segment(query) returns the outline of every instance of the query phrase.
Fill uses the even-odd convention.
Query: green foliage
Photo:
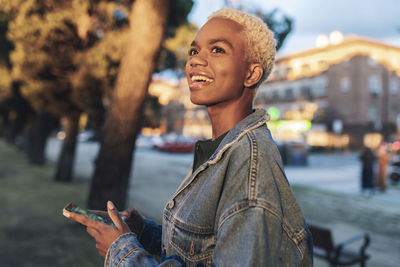
[[[21,92],[28,100],[36,111],[47,111],[57,116],[62,116],[69,113],[85,111],[91,113],[104,110],[104,103],[108,102],[118,72],[119,64],[127,38],[128,20],[132,0],[109,1],[105,0],[76,0],[66,1],[46,0],[18,0],[12,1],[0,0],[0,22],[2,26],[1,30],[6,31],[8,40],[13,44],[14,48],[10,54],[10,61],[12,65],[11,78],[2,80],[0,84],[0,88],[7,88],[12,80],[22,81]],[[193,0],[171,1],[171,10],[165,36],[173,37],[177,27],[187,22],[186,18],[193,5]],[[181,55],[176,56],[177,51],[165,49],[161,54],[161,60],[160,69],[176,67],[177,57],[180,61]],[[10,76],[6,69],[0,67],[0,74]],[[7,25],[4,20],[8,18],[8,31],[3,25]]]
[[[188,23],[184,24],[177,29],[174,36],[165,40],[164,45],[164,52],[161,53],[161,57],[165,57],[160,60],[161,64],[160,64],[159,68],[163,69],[170,68],[177,68],[183,70],[187,59],[188,51],[190,44],[194,38],[194,37],[198,29],[197,25],[192,24]]]
[[[8,29],[8,18],[6,14],[2,12],[0,12],[0,66],[4,66],[10,69],[11,65],[9,58],[9,54],[13,47],[12,43],[6,38],[6,33]]]
[[[9,57],[10,52],[13,48],[12,44],[6,37],[6,33],[8,29],[8,17],[4,12],[0,12],[0,103],[5,96],[6,96],[10,89],[11,83],[10,69],[11,65]]]
[[[263,13],[258,13],[258,14],[262,19],[269,27],[275,34],[275,39],[277,40],[276,49],[279,50],[283,45],[285,40],[288,35],[292,30],[293,26],[293,22],[294,23],[292,18],[286,15],[281,13],[278,9],[274,9],[274,10],[270,12],[265,14]]]
[[[10,89],[11,85],[11,75],[10,71],[6,66],[0,65],[0,103],[2,99],[2,95],[8,93]]]
[[[173,0],[175,1],[171,1],[171,5],[167,23],[166,32],[166,37],[169,38],[173,37],[175,35],[176,29],[182,25],[187,24],[187,17],[192,8],[194,3],[193,0]]]
[[[12,70],[12,76],[14,80],[21,81],[23,84],[21,89],[24,96],[29,99],[33,107],[38,111],[45,110],[60,116],[65,113],[78,109],[73,104],[67,103],[70,98],[72,89],[67,77],[77,69],[73,61],[75,49],[79,49],[82,45],[76,27],[72,22],[76,18],[72,8],[77,6],[78,1],[74,1],[68,5],[61,5],[51,1],[38,1],[30,0],[21,3],[11,2],[9,28],[7,36],[14,44],[15,48],[11,54]]]
[[[257,6],[253,6],[250,8],[250,12],[261,18],[275,34],[275,38],[277,42],[276,45],[276,50],[279,50],[283,45],[286,38],[293,28],[294,21],[293,19],[276,8],[269,12],[265,13]],[[238,1],[230,1],[226,0],[225,3],[226,6],[233,6],[232,2],[239,2],[239,9],[243,9],[245,7]]]
[[[162,46],[158,63],[156,66],[155,73],[167,69],[175,69],[182,70],[184,67],[184,61],[186,61],[186,52],[188,48],[187,44],[188,40],[192,40],[197,29],[197,27],[187,22],[187,17],[193,6],[194,2],[191,0],[177,0],[171,1],[171,5],[168,17],[167,24],[165,31],[165,39]],[[182,31],[190,34],[186,35],[178,34]],[[185,48],[181,45],[186,45]]]
[[[144,106],[143,110],[144,114],[142,123],[141,127],[146,127],[155,128],[160,127],[161,111],[161,105],[158,100],[158,97],[154,96],[148,95],[145,100],[144,102]]]
[[[82,111],[95,112],[103,109],[102,100],[111,89],[116,75],[122,48],[125,39],[123,25],[117,26],[118,22],[113,12],[117,9],[127,13],[128,7],[116,2],[108,1],[87,1],[83,0],[63,1],[42,1],[38,0],[18,1],[8,1],[0,0],[0,11],[4,12],[9,16],[7,37],[14,45],[14,49],[11,54],[12,72],[12,79],[22,82],[22,93],[37,111],[47,111],[59,117],[69,113]]]

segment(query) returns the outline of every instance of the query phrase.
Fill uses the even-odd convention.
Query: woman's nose
[[[195,55],[190,58],[189,62],[190,66],[206,66],[207,64],[207,60],[205,56],[200,54],[201,53],[199,53]]]

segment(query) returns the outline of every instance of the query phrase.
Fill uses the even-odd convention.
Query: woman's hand
[[[118,213],[120,216],[130,229],[130,231],[134,232],[137,236],[140,236],[144,227],[145,222],[143,217],[141,215],[137,210],[133,208],[128,209]],[[109,221],[111,221],[111,219],[109,216],[107,211],[91,210],[89,210],[89,211],[98,215],[104,218]]]
[[[128,225],[122,220],[117,210],[111,201],[108,201],[107,205],[108,215],[114,223],[116,227],[114,227],[104,223],[95,221],[84,216],[73,212],[65,212],[62,214],[66,217],[84,225],[87,226],[87,231],[96,241],[96,247],[99,253],[103,257],[105,257],[109,248],[114,241],[120,236],[125,233],[130,232]]]

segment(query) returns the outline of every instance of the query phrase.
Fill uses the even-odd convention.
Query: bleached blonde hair
[[[223,8],[211,14],[208,18],[208,20],[215,18],[224,18],[232,20],[244,27],[243,31],[247,39],[246,59],[250,62],[255,63],[261,63],[263,70],[263,74],[260,80],[255,87],[258,87],[263,81],[267,79],[272,69],[274,63],[276,51],[276,42],[274,38],[274,34],[263,21],[259,18],[250,14],[230,8]]]

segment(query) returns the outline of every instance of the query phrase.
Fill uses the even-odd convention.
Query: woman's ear
[[[248,88],[251,88],[258,84],[258,83],[262,77],[263,73],[263,69],[260,63],[251,63],[249,66],[248,72],[246,76],[246,78],[244,82],[244,86]]]

